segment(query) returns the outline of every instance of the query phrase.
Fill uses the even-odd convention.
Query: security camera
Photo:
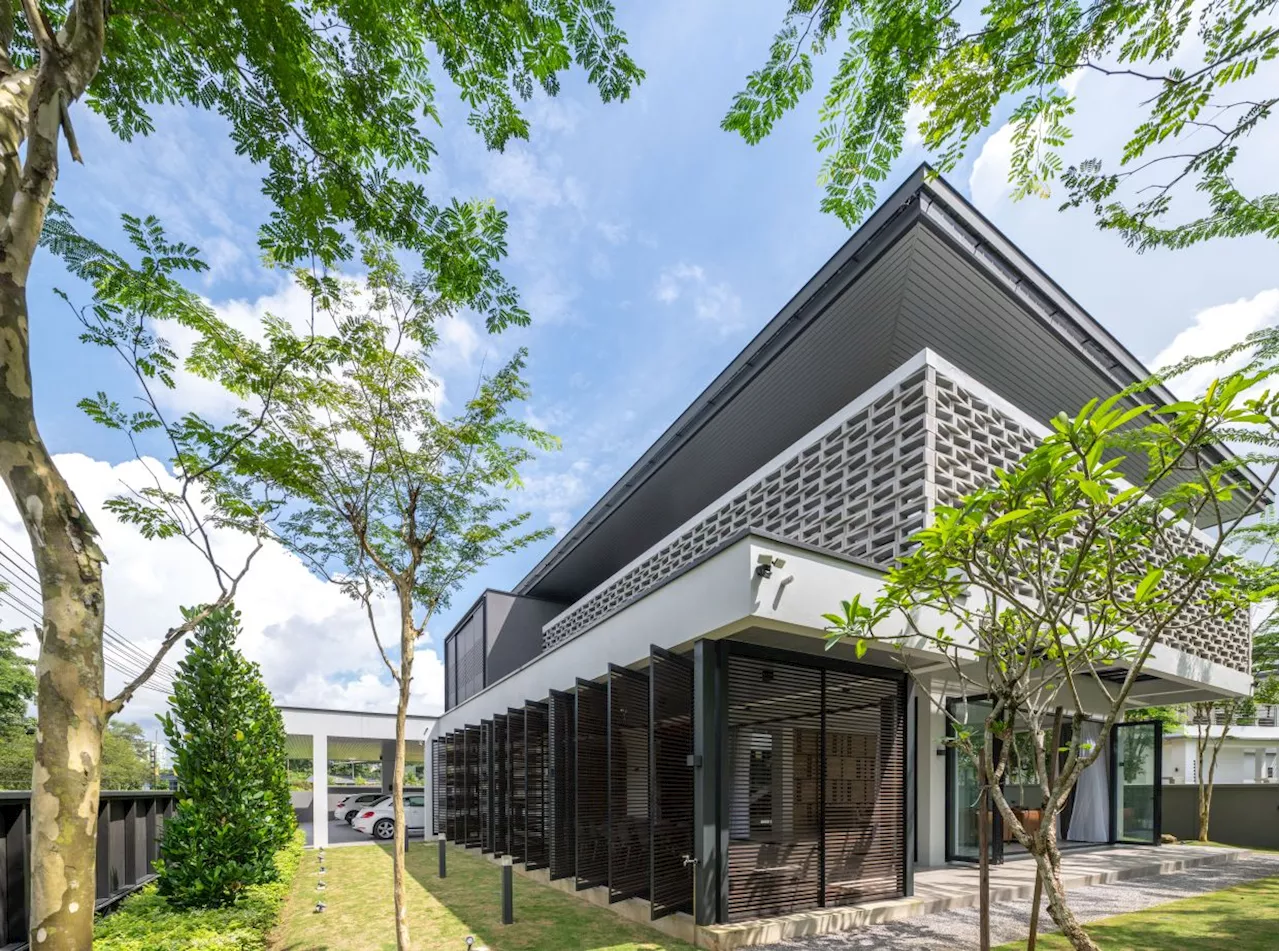
[[[764,563],[766,564],[760,564],[756,567],[755,572],[756,576],[762,578],[770,578],[772,574],[772,564]]]

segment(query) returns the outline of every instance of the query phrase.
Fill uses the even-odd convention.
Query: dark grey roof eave
[[[976,255],[989,255],[999,260],[1015,295],[1021,290],[1027,310],[1121,388],[1151,375],[1141,362],[925,162],[918,166],[659,437],[546,554],[512,590],[524,596],[542,577],[594,530],[594,526],[618,506],[668,458],[674,454],[731,395],[729,391],[744,384],[808,322],[803,318],[805,310],[832,282],[853,280],[868,263],[893,246],[909,224],[923,219],[937,230],[937,214],[968,236],[969,241],[951,241]],[[1162,385],[1152,391],[1162,402],[1173,403],[1176,398]],[[1255,489],[1270,493],[1255,472],[1245,469]]]

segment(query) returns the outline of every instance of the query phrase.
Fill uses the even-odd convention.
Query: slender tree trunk
[[[395,758],[393,772],[393,801],[395,828],[393,843],[393,892],[397,947],[398,951],[410,951],[411,945],[407,914],[405,844],[407,835],[404,790],[406,739],[406,722],[410,693],[414,646],[417,633],[412,622],[412,589],[400,593],[401,610],[400,669],[396,721]]]
[[[0,471],[27,528],[41,585],[43,616],[38,663],[37,727],[31,803],[32,849],[30,943],[38,951],[83,951],[91,947],[96,877],[96,845],[102,738],[106,722],[102,649],[103,606],[102,555],[96,542],[96,532],[49,455],[36,427],[30,371],[25,277],[0,261],[0,362],[3,368],[0,421]]]
[[[990,849],[991,817],[986,748],[986,737],[979,753],[979,768],[980,790],[978,814],[979,862],[980,933],[979,951],[990,951]]]
[[[1050,757],[1047,766],[1048,787],[1052,788],[1057,778],[1059,759],[1058,749],[1061,741],[1061,729],[1064,709],[1059,705],[1055,710],[1051,739],[1049,746]],[[1038,863],[1032,903],[1027,951],[1035,951],[1037,941],[1039,920],[1042,902],[1043,880]],[[1050,824],[1056,822],[1056,813],[1053,817],[1046,816],[1042,804],[1041,817],[1041,827],[1037,838],[1049,834],[1045,827],[1046,821]]]
[[[1209,842],[1211,807],[1217,758],[1236,714],[1237,705],[1233,702],[1223,713],[1225,722],[1218,737],[1210,749],[1210,741],[1213,725],[1214,704],[1196,705],[1207,720],[1203,728],[1197,725],[1197,776],[1198,798],[1198,842]],[[1205,761],[1207,751],[1209,755],[1207,768]]]
[[[1061,878],[1060,867],[1061,855],[1053,836],[1045,839],[1045,853],[1034,855],[1047,899],[1049,913],[1062,934],[1076,951],[1100,951],[1099,946],[1091,939],[1066,903],[1066,891]]]

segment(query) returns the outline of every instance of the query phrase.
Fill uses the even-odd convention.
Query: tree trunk
[[[32,869],[29,929],[31,946],[38,951],[83,951],[91,947],[96,877],[96,842],[103,730],[106,724],[102,648],[103,608],[102,555],[96,542],[96,532],[49,455],[36,426],[30,370],[28,320],[25,283],[26,271],[9,258],[0,262],[0,363],[3,367],[3,385],[0,389],[0,471],[27,528],[41,585],[43,616],[37,671],[37,727],[31,803]]]
[[[1048,745],[1049,759],[1047,766],[1047,776],[1048,784],[1051,789],[1056,782],[1059,764],[1059,747],[1061,743],[1061,730],[1064,710],[1059,705],[1055,710],[1051,739]],[[1043,880],[1037,864],[1036,880],[1034,886],[1027,947],[1027,951],[1036,951],[1039,920],[1042,904]],[[1046,821],[1051,827],[1057,820],[1057,815],[1047,817],[1042,804],[1041,835],[1047,835],[1048,831],[1042,827]]]
[[[991,816],[986,749],[986,737],[979,753],[979,772],[980,790],[978,814],[979,862],[980,934],[979,951],[990,951],[990,881],[989,877]]]
[[[395,827],[393,842],[393,894],[397,947],[398,951],[410,951],[411,946],[407,915],[405,842],[407,835],[404,787],[406,741],[406,722],[410,693],[414,643],[417,637],[412,622],[412,592],[401,592],[401,652],[396,724],[395,754],[392,791]]]
[[[1076,951],[1100,951],[1098,946],[1085,931],[1066,903],[1066,895],[1060,872],[1060,852],[1053,837],[1046,837],[1044,841],[1045,852],[1034,856],[1046,896],[1050,915],[1062,934]]]

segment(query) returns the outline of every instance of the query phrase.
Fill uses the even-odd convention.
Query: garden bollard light
[[[440,833],[437,838],[438,844],[438,876],[442,879],[446,877],[447,870],[446,867],[446,836]]]
[[[513,923],[513,877],[512,856],[504,855],[501,860],[502,872],[502,923],[508,925]]]

